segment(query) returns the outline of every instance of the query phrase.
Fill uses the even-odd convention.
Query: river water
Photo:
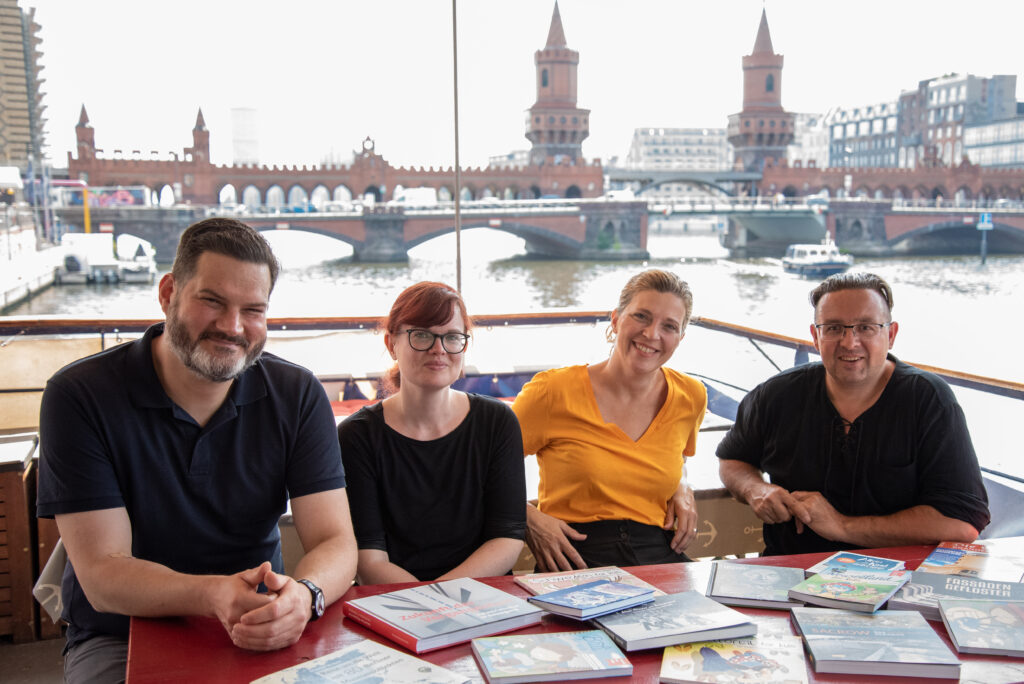
[[[649,262],[591,262],[524,260],[522,240],[490,229],[466,230],[462,238],[463,293],[471,313],[511,313],[544,310],[608,310],[615,305],[620,288],[628,277],[648,265],[675,270],[690,283],[694,294],[694,314],[805,339],[812,314],[806,295],[816,282],[783,273],[777,261],[769,259],[729,259],[713,234],[651,234],[648,247],[652,257]],[[875,272],[892,284],[895,299],[894,318],[901,324],[893,353],[907,360],[1014,381],[1024,381],[1024,356],[1020,352],[1024,283],[1024,256],[990,256],[983,267],[978,256],[859,259],[854,268]],[[327,237],[277,230],[267,234],[285,267],[272,298],[271,316],[384,316],[397,293],[409,284],[425,279],[455,283],[455,235],[438,238],[411,250],[408,264],[358,264],[344,260],[351,248]],[[53,287],[8,314],[34,315],[162,317],[153,287],[143,285]]]

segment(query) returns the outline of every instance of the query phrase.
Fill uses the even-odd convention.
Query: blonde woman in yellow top
[[[622,566],[687,561],[683,551],[695,535],[696,510],[693,495],[684,478],[684,457],[695,454],[696,436],[707,405],[706,389],[701,382],[664,366],[683,339],[692,308],[692,294],[687,284],[671,272],[653,269],[633,276],[622,290],[617,308],[612,313],[608,336],[613,346],[608,360],[592,365],[572,366],[538,373],[523,389],[513,404],[523,432],[524,454],[537,454],[540,473],[538,506],[527,504],[528,542],[542,571],[614,565]]]

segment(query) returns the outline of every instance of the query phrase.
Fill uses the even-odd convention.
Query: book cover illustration
[[[982,545],[956,542],[941,542],[918,567],[919,571],[967,576],[996,581],[1019,582],[1024,578],[1024,559],[989,554],[988,548]]]
[[[891,609],[906,610],[918,610],[926,619],[938,621],[941,617],[938,603],[940,599],[984,599],[1024,601],[1024,583],[992,581],[963,575],[940,574],[921,571],[913,571],[909,582],[902,587],[890,600],[887,607]]]
[[[887,573],[851,573],[841,570],[830,569],[810,577],[790,589],[789,597],[818,605],[845,608],[852,610],[873,611],[891,597],[910,578],[910,571],[895,571]]]
[[[708,598],[699,592],[692,590],[656,598],[653,602],[596,618],[594,622],[610,634],[615,642],[629,650],[656,647],[693,641],[750,636],[756,634],[756,625],[750,622],[747,616]]]
[[[720,641],[709,641],[670,646],[665,648],[660,675],[660,682],[671,684],[709,683],[716,684],[804,684],[808,682],[807,670],[802,640],[798,637],[758,637]]]
[[[804,639],[816,672],[845,672],[861,674],[896,674],[906,676],[930,676],[946,678],[959,678],[960,664],[956,656],[937,634],[921,614],[915,611],[880,611],[872,614],[815,607],[795,607],[791,613],[794,624]]]
[[[720,561],[713,564],[707,595],[715,600],[727,605],[787,608],[801,603],[789,598],[788,590],[804,579],[804,571],[799,568],[734,563]]]
[[[256,680],[251,684],[369,684],[386,682],[390,684],[467,684],[470,680],[449,670],[366,639],[335,652],[277,672]]]
[[[838,572],[855,572],[886,573],[905,569],[903,561],[867,555],[849,551],[839,551],[820,562],[806,569],[806,575],[810,576],[834,569]]]
[[[342,605],[345,615],[419,652],[502,631],[506,631],[539,622],[544,611],[524,600],[470,578],[459,578],[351,600]]]
[[[600,567],[577,570],[527,574],[515,576],[514,581],[532,594],[537,595],[547,593],[597,580],[606,580],[653,590],[655,597],[666,594],[643,580],[620,568],[613,566]]]
[[[632,674],[633,666],[617,646],[600,630],[520,635],[509,635],[474,639],[472,643],[473,653],[488,682],[548,681],[552,679],[569,679],[612,676],[626,676]]]
[[[959,652],[1015,656],[1024,656],[1024,602],[991,600],[955,600],[941,599],[940,604],[941,617],[954,644]]]
[[[605,580],[591,582],[532,597],[527,600],[557,614],[584,619],[606,614],[654,600],[653,590]]]

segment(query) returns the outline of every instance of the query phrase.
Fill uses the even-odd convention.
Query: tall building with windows
[[[834,167],[874,168],[896,168],[898,160],[898,102],[886,102],[870,105],[837,109],[831,112],[827,121],[830,133],[828,165]]]
[[[1024,168],[1024,116],[1019,115],[1014,118],[995,122],[971,125],[964,124],[964,153],[972,164],[985,167]]]
[[[955,166],[961,162],[965,154],[964,127],[980,125],[1016,117],[1016,75],[996,75],[988,78],[971,75],[952,74],[919,82],[917,89],[902,93],[899,100],[899,152],[898,165],[902,168],[915,168],[919,166]]]
[[[662,171],[707,171],[726,170],[731,168],[733,158],[732,149],[727,140],[725,128],[637,128],[634,133],[625,162],[625,168]],[[668,182],[644,192],[646,198],[680,198],[708,195],[708,189],[689,184]]]
[[[794,133],[793,142],[787,147],[787,158],[791,166],[798,166],[822,168],[829,166],[830,128],[828,122],[832,116],[832,112],[824,114],[816,113],[794,113]]]
[[[532,143],[531,154],[531,163],[541,165],[552,159],[555,163],[583,161],[582,143],[589,135],[589,110],[577,108],[577,72],[579,61],[579,52],[568,48],[558,6],[556,1],[545,47],[535,53],[537,99],[528,112],[526,126],[526,137]]]
[[[770,158],[777,160],[787,159],[787,147],[793,140],[793,115],[784,110],[781,103],[783,56],[774,52],[766,15],[763,9],[752,53],[742,58],[744,81],[743,111],[728,117],[728,139],[734,148],[738,165],[747,171],[761,171],[766,160]]]
[[[30,159],[41,162],[44,152],[44,123],[40,71],[39,60],[41,56],[39,32],[40,26],[34,21],[35,9],[24,12],[18,7],[17,0],[0,0],[0,165],[14,165],[24,168]]]

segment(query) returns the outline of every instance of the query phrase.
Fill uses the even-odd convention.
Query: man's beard
[[[201,333],[197,339],[190,338],[187,328],[179,319],[176,306],[172,305],[168,311],[165,327],[165,332],[170,347],[187,368],[201,377],[213,382],[225,382],[235,379],[256,362],[260,356],[265,344],[265,338],[254,344],[250,344],[245,338],[226,335],[218,332],[208,331]],[[223,358],[207,351],[200,346],[200,342],[205,339],[222,340],[237,344],[245,353],[240,357]]]

